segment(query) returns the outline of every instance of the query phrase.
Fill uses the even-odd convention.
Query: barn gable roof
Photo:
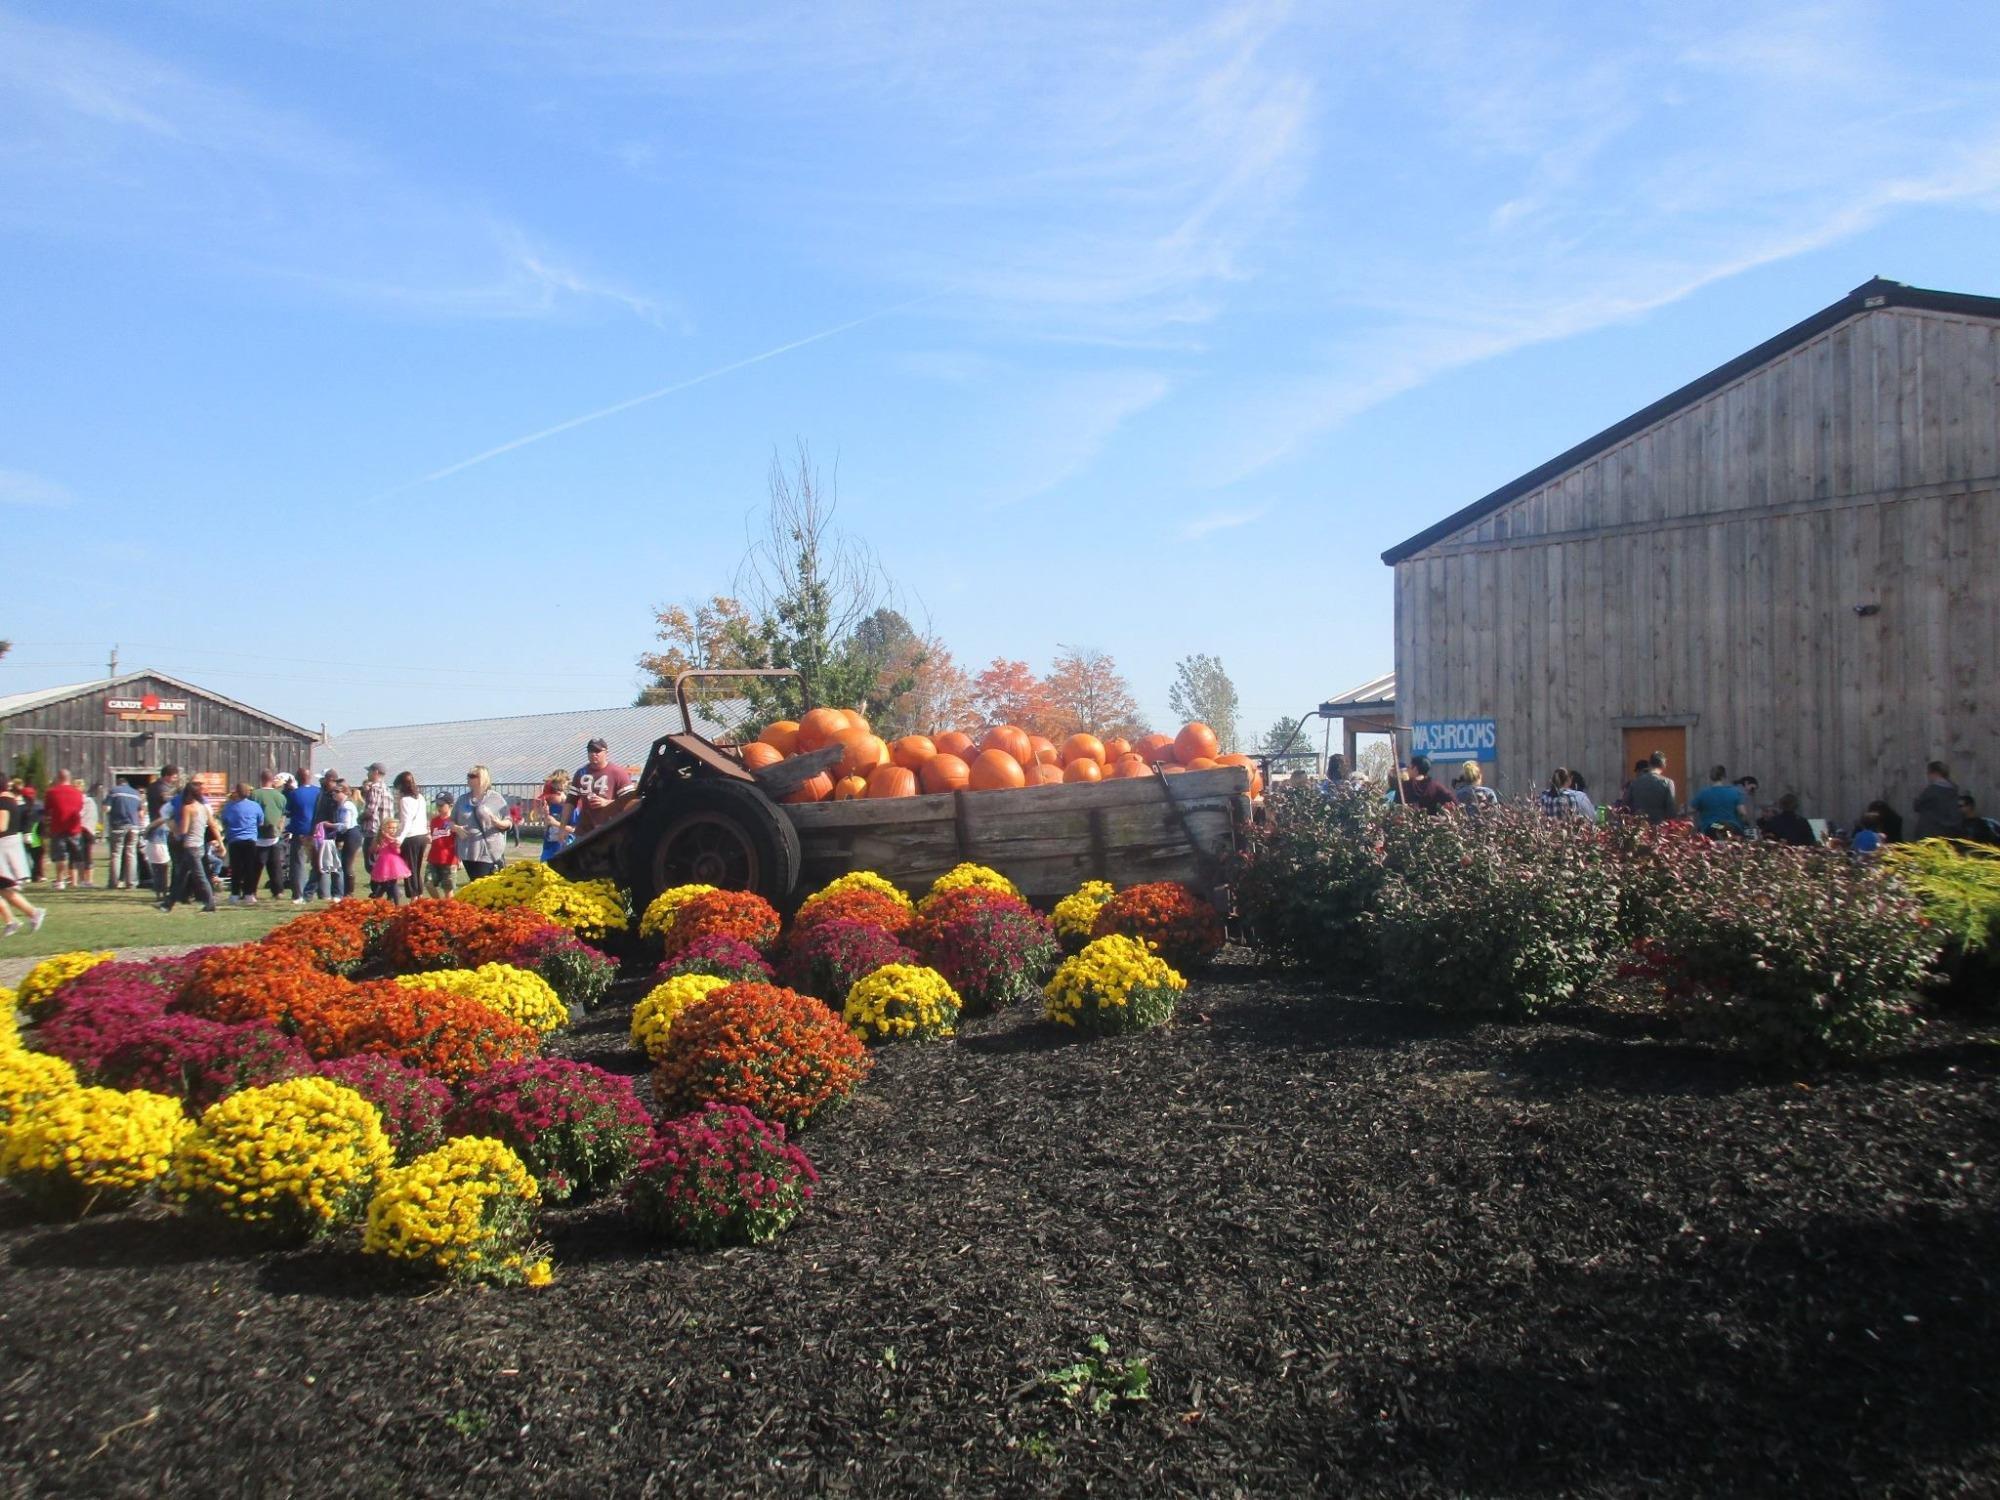
[[[80,697],[109,692],[142,681],[152,681],[168,685],[178,691],[221,704],[307,740],[317,740],[318,732],[281,719],[264,711],[152,668],[144,668],[104,679],[0,696],[0,719]]]
[[[1899,307],[2000,320],[2000,297],[1924,289],[1877,277],[1853,289],[1845,297],[1447,517],[1382,554],[1383,563],[1393,565],[1462,530],[1518,498],[1550,483],[1559,476],[1853,317],[1884,307]]]

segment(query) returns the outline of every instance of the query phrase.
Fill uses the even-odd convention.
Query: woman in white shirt
[[[400,841],[400,853],[412,872],[404,881],[405,899],[414,900],[422,895],[421,880],[428,847],[429,809],[428,804],[412,773],[406,770],[395,777],[394,788],[397,798],[397,820],[404,835]]]

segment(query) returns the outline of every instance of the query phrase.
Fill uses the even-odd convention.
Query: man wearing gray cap
[[[592,738],[587,745],[587,763],[576,771],[569,786],[569,799],[577,808],[576,833],[579,838],[618,815],[613,805],[632,788],[632,778],[625,768],[612,762],[604,738]]]

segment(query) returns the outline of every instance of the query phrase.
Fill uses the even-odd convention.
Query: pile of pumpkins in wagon
[[[1221,754],[1215,734],[1205,723],[1188,723],[1176,735],[1148,734],[1135,741],[1076,732],[1060,744],[1011,724],[994,725],[978,740],[961,731],[906,735],[888,743],[873,733],[866,717],[852,710],[815,707],[798,720],[774,721],[739,751],[743,764],[752,771],[838,744],[842,756],[832,771],[814,775],[782,799],[791,803],[908,797],[960,791],[1000,791],[1041,786],[1072,785],[1237,766],[1249,770],[1253,797],[1262,788],[1260,771],[1245,754]]]

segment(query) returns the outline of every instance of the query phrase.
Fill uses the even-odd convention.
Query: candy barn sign
[[[166,699],[150,692],[137,697],[108,697],[105,702],[106,712],[124,721],[167,721],[188,711],[188,701],[181,699]]]

